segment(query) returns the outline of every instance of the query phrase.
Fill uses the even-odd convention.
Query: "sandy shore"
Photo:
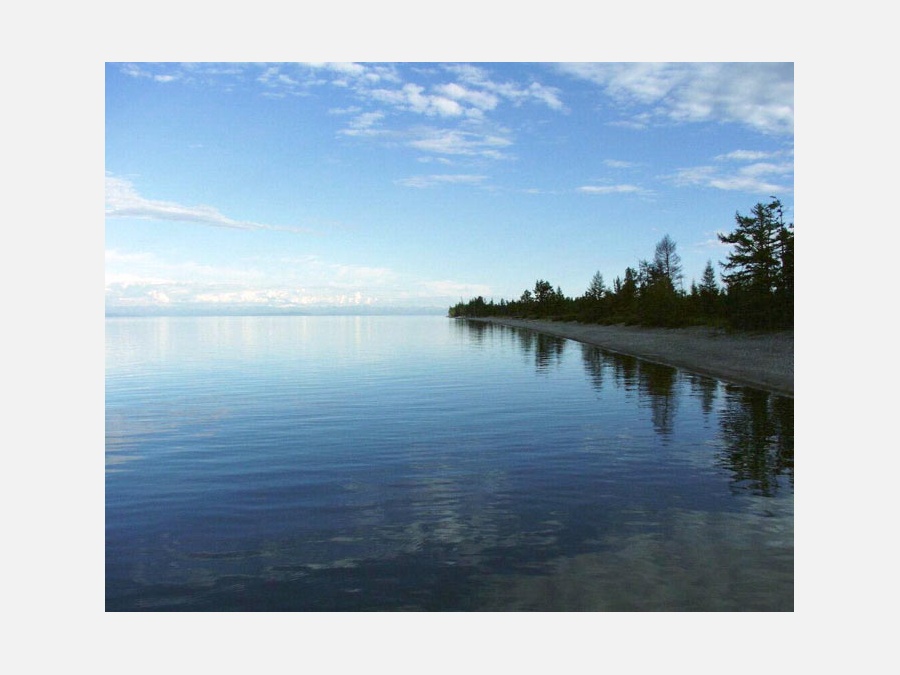
[[[476,320],[533,330],[598,346],[605,349],[680,368],[730,382],[750,386],[793,397],[794,343],[792,331],[773,333],[742,333],[702,327],[672,329],[635,327],[622,325],[608,326],[580,323],[498,318],[493,317]]]

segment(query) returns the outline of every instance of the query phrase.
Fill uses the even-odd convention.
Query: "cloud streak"
[[[487,176],[470,174],[438,174],[436,175],[428,175],[414,176],[398,180],[396,183],[405,187],[420,188],[432,187],[445,184],[464,184],[473,185],[482,184],[487,178]]]
[[[505,105],[516,107],[532,104],[556,111],[565,111],[560,90],[530,78],[529,82],[495,81],[487,68],[466,64],[445,64],[433,67],[390,63],[158,64],[121,64],[120,70],[129,76],[164,81],[180,81],[186,84],[207,84],[217,82],[225,88],[236,82],[255,83],[262,95],[270,97],[307,96],[317,87],[344,87],[356,100],[352,116],[338,135],[346,137],[408,139],[407,145],[425,153],[474,157],[497,160],[510,157],[499,149],[514,144],[508,132],[490,127],[489,117]],[[215,220],[228,227],[240,226],[238,222],[210,212],[204,206],[192,209],[157,208],[159,215],[179,211],[181,216],[202,221]],[[439,120],[447,128],[422,131],[409,117]],[[336,110],[333,114],[346,114],[352,109]]]
[[[773,194],[790,192],[792,188],[793,164],[787,163],[756,162],[751,164],[731,170],[718,166],[703,166],[679,169],[671,178],[673,183],[680,187],[692,187],[699,186],[728,191],[741,191],[751,193],[764,193]]]
[[[512,141],[504,136],[494,133],[480,133],[455,129],[421,129],[413,133],[414,138],[408,142],[409,146],[419,150],[437,154],[451,155],[474,156],[492,159],[501,159],[507,156],[501,149],[506,148],[512,145]]]
[[[586,194],[603,195],[612,194],[635,193],[644,192],[641,188],[637,186],[629,184],[620,184],[616,185],[588,185],[577,188],[578,191]]]
[[[491,294],[488,286],[445,279],[428,279],[398,272],[388,267],[329,262],[315,255],[304,255],[262,260],[247,259],[240,267],[223,267],[207,265],[191,260],[176,262],[145,252],[138,253],[106,250],[106,311],[199,311],[272,309],[282,311],[298,310],[325,311],[337,308],[442,308],[462,296]]]
[[[617,103],[638,108],[638,112],[625,122],[643,127],[656,120],[665,119],[671,122],[736,122],[768,134],[793,134],[794,112],[793,63],[568,63],[558,65],[560,71],[574,77],[592,82]],[[649,114],[642,109],[651,105],[653,112]]]
[[[200,224],[224,228],[247,230],[269,230],[302,233],[311,232],[308,228],[274,225],[233,219],[226,216],[213,207],[203,205],[187,206],[172,202],[148,199],[141,196],[130,181],[118,177],[106,175],[106,206],[105,215],[109,218],[135,218]]]

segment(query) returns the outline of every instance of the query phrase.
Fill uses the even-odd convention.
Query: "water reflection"
[[[641,395],[648,399],[652,412],[652,419],[655,430],[662,436],[667,436],[672,433],[677,409],[677,398],[675,392],[675,387],[678,375],[678,371],[673,367],[646,362],[641,362],[638,372],[639,388]]]
[[[538,373],[546,373],[553,366],[558,366],[561,361],[567,341],[557,337],[531,331],[518,331],[517,335],[522,351],[527,355],[533,355],[535,368]]]
[[[486,336],[493,334],[495,328],[495,324],[477,321],[455,321],[451,323],[457,330],[462,335],[476,345],[481,346],[485,343]]]
[[[696,375],[692,373],[686,373],[687,378],[691,388],[691,395],[699,401],[703,412],[707,416],[713,412],[713,407],[719,387],[719,382],[712,378]]]
[[[631,391],[637,388],[639,368],[639,362],[637,358],[627,355],[614,354],[607,352],[603,352],[606,358],[611,361],[616,385],[621,387],[626,391]]]
[[[793,403],[789,400],[536,332],[479,322],[363,319],[173,322],[169,325],[111,324],[112,345],[129,345],[121,362],[111,361],[107,376],[107,609],[274,610],[541,610],[790,610],[793,606]],[[128,327],[149,345],[138,349]]]
[[[756,494],[767,496],[774,495],[781,487],[780,477],[785,476],[793,489],[793,458],[794,452],[793,399],[773,395],[766,392],[742,387],[726,386],[720,422],[724,449],[719,461],[733,473],[733,483],[736,488],[747,487]]]
[[[627,395],[637,395],[639,405],[649,406],[653,429],[665,443],[674,432],[681,400],[696,401],[705,417],[717,414],[720,433],[717,445],[721,450],[715,463],[730,472],[732,488],[764,496],[773,496],[786,480],[793,489],[793,399],[750,388],[723,384],[716,380],[631,356],[608,351],[581,343],[581,362],[591,385],[599,395],[609,383]],[[545,374],[550,367],[559,365],[569,341],[530,330],[474,321],[458,321],[464,331],[479,342],[496,336],[505,337],[512,336],[522,353],[533,359],[536,372]]]
[[[604,375],[604,371],[607,369],[609,360],[602,351],[590,345],[582,343],[581,346],[583,366],[594,389],[599,393],[603,389]]]
[[[568,340],[534,331],[515,328],[503,325],[480,321],[456,320],[451,323],[461,341],[473,344],[480,348],[495,343],[504,344],[511,341],[526,361],[533,361],[535,369],[538,373],[546,373],[550,370],[559,366],[562,361]]]

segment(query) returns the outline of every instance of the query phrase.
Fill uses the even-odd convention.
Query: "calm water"
[[[436,317],[243,317],[107,319],[106,325],[106,610],[318,610],[793,610],[793,400],[608,353],[578,343],[515,329]]]

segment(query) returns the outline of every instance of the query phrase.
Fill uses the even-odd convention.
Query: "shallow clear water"
[[[582,344],[506,327],[435,317],[210,317],[106,320],[106,610],[252,611],[473,610],[793,610],[793,400],[608,353]]]

